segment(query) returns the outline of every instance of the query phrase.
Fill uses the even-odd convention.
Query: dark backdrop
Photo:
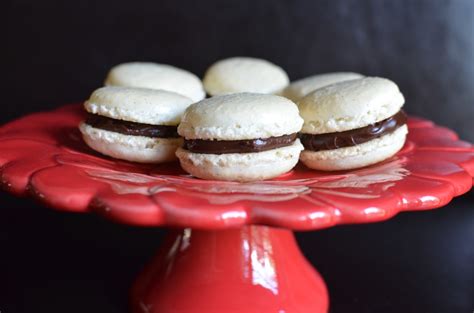
[[[469,0],[291,1],[224,1],[212,0],[190,1],[65,1],[3,0],[1,9],[2,91],[0,124],[32,111],[50,109],[65,103],[84,100],[102,82],[108,69],[117,63],[135,60],[145,60],[173,64],[202,76],[207,66],[219,58],[242,55],[266,58],[284,67],[292,79],[327,71],[352,71],[388,77],[397,82],[407,99],[407,112],[432,119],[455,130],[465,139],[474,141],[474,1]],[[474,201],[472,193],[456,200],[446,208],[429,212],[403,214],[388,222],[370,225],[348,226],[297,235],[304,251],[326,279],[332,298],[331,313],[377,312],[458,313],[474,311]],[[93,216],[53,212],[24,199],[16,199],[2,192],[0,199],[0,312],[126,312],[127,289],[132,279],[159,244],[163,231],[156,229],[141,229],[112,224]]]

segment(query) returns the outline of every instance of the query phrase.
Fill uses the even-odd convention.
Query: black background
[[[206,68],[217,59],[230,56],[243,55],[266,58],[284,67],[292,80],[320,72],[347,70],[388,77],[397,82],[407,99],[406,108],[409,113],[426,117],[454,129],[466,140],[474,141],[474,3],[470,0],[292,1],[58,1],[2,1],[1,37],[2,87],[0,124],[32,111],[51,109],[65,103],[81,101],[102,84],[107,70],[117,63],[136,60],[145,60],[176,65],[202,76]],[[387,222],[369,225],[344,226],[321,231],[298,234],[302,249],[326,280],[331,294],[331,313],[383,312],[444,313],[472,312],[474,307],[474,198],[471,192],[444,208],[429,212],[405,213]],[[160,229],[143,229],[114,224],[94,216],[62,213],[43,208],[27,199],[17,199],[2,192],[0,199],[0,312],[127,312],[127,290],[133,278],[158,247],[164,231]]]

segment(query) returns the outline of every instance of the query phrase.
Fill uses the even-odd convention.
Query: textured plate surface
[[[460,141],[454,131],[434,125],[431,121],[415,118],[409,118],[409,138],[404,148],[394,157],[382,163],[362,169],[335,173],[327,173],[310,170],[300,165],[293,171],[276,179],[252,183],[240,183],[199,180],[188,175],[175,163],[153,166],[136,164],[104,157],[89,149],[82,141],[77,126],[83,116],[81,105],[76,104],[63,107],[51,112],[32,114],[12,122],[0,128],[0,187],[16,195],[31,195],[49,206],[62,210],[78,212],[94,211],[114,220],[130,224],[156,226],[162,225],[211,229],[234,227],[246,224],[262,224],[300,230],[318,229],[339,224],[374,222],[387,219],[401,211],[430,209],[446,205],[452,198],[470,190],[474,173],[474,147],[469,143]]]

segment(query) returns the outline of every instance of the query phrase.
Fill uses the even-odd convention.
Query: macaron
[[[298,102],[300,113],[304,120],[304,124],[301,131],[300,138],[305,148],[301,154],[300,159],[307,167],[318,170],[332,171],[353,169],[363,167],[380,162],[393,156],[404,146],[408,129],[406,123],[407,118],[402,109],[404,98],[397,85],[388,79],[376,77],[367,77],[333,84],[316,90],[305,97]]]
[[[268,61],[261,59],[246,57],[234,57],[232,58],[224,59],[216,62],[207,70],[203,79],[204,87],[207,93],[211,96],[226,94],[246,92],[255,93],[261,93],[268,94],[277,92],[288,85],[289,79],[285,71],[280,67]]]
[[[196,177],[208,179],[245,182],[273,178],[289,171],[296,165],[300,153],[303,148],[297,135],[301,128],[303,121],[298,112],[297,106],[291,101],[283,97],[272,95],[249,93],[239,93],[229,95],[215,96],[191,105],[185,112],[177,132],[184,137],[184,145],[176,153],[184,170]]]
[[[190,72],[170,65],[147,62],[131,62],[117,65],[110,70],[107,76],[104,84],[107,86],[119,86],[144,88],[165,90],[181,94],[191,99],[196,102],[205,98],[205,94],[201,80],[197,76]]]
[[[280,94],[285,97],[286,97],[295,102],[299,100],[311,92],[315,90],[326,86],[332,84],[348,80],[361,78],[364,76],[358,73],[348,72],[336,72],[330,73],[320,74],[304,78],[293,82],[284,89]]]
[[[185,110],[193,101],[185,96],[168,91],[138,88],[109,86],[100,88],[94,91],[90,97],[83,105],[88,114],[79,127],[85,142],[93,149],[103,154],[114,158],[143,163],[160,163],[175,160],[175,153],[177,148],[182,145],[183,139],[177,134],[177,127]]]

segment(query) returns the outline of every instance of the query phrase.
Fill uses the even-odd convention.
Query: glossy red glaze
[[[247,226],[240,229],[213,231],[198,231],[189,229],[173,232],[169,235],[162,250],[137,280],[132,292],[132,311],[136,313],[183,313],[188,312],[225,313],[281,313],[326,313],[328,306],[328,297],[325,285],[318,273],[314,271],[299,250],[291,231],[259,226]]]
[[[328,173],[309,170],[300,164],[295,170],[276,179],[251,183],[238,183],[195,179],[183,172],[178,163],[169,163],[158,166],[137,164],[112,159],[98,154],[90,149],[83,143],[76,126],[84,115],[80,105],[70,105],[51,112],[30,115],[8,124],[0,128],[0,186],[17,195],[29,193],[46,204],[58,209],[81,212],[94,211],[114,220],[129,224],[157,226],[162,225],[208,229],[238,227],[248,224],[262,224],[299,230],[320,229],[338,224],[374,222],[389,218],[401,211],[427,209],[443,206],[454,197],[468,191],[472,186],[472,177],[474,173],[474,147],[469,143],[460,141],[455,133],[426,120],[415,118],[409,120],[409,139],[403,150],[394,157],[376,165],[358,170]]]
[[[318,229],[339,224],[374,222],[387,219],[402,211],[431,209],[445,205],[453,198],[470,190],[474,173],[474,147],[469,143],[460,141],[454,132],[419,118],[409,118],[409,135],[405,147],[394,157],[376,165],[358,170],[328,173],[310,170],[301,165],[291,172],[275,179],[251,183],[240,183],[200,180],[187,175],[176,162],[157,166],[136,164],[112,159],[98,154],[84,144],[76,127],[84,115],[80,105],[70,105],[51,112],[30,115],[0,127],[0,187],[17,195],[30,195],[50,206],[62,210],[80,212],[95,211],[108,218],[128,224],[155,226],[177,226],[185,229],[169,236],[167,244],[136,282],[132,297],[133,311],[138,312],[173,313],[204,312],[301,312],[322,313],[327,311],[327,293],[322,280],[303,258],[290,232],[261,226],[245,226],[257,224],[300,230]]]

